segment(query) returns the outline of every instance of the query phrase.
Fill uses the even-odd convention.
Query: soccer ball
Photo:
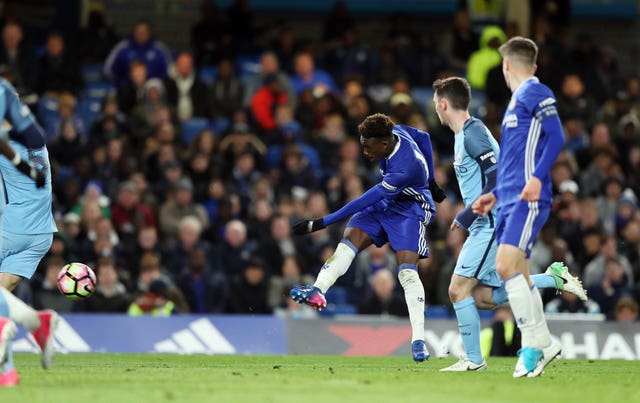
[[[71,299],[77,300],[87,298],[94,292],[97,282],[96,277],[92,269],[87,265],[80,263],[69,263],[62,268],[59,273],[57,279],[57,284],[58,288],[62,294]]]

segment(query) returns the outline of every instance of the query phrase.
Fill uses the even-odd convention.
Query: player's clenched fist
[[[293,233],[300,235],[307,234],[313,232],[323,229],[325,226],[322,219],[317,219],[315,220],[305,220],[298,222],[293,225]]]
[[[474,213],[478,215],[485,216],[497,202],[496,196],[492,193],[487,193],[480,196],[473,202],[472,209]]]

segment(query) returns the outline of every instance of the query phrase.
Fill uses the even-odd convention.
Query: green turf
[[[542,377],[533,379],[511,379],[515,358],[490,358],[488,371],[475,373],[441,373],[437,370],[452,363],[454,359],[434,359],[422,364],[415,364],[407,357],[278,356],[202,356],[87,354],[61,355],[55,356],[55,367],[47,372],[39,367],[39,356],[32,354],[18,354],[15,359],[21,378],[20,387],[0,389],[0,402],[47,403],[70,402],[295,402],[299,403],[318,402],[474,402],[640,402],[640,364],[636,361],[609,361],[559,360],[551,364]]]

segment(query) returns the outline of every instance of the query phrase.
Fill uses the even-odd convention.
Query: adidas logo
[[[60,353],[83,352],[91,352],[91,348],[84,340],[69,324],[61,315],[54,337],[56,352]],[[39,353],[40,351],[33,337],[30,333],[26,333],[26,336],[13,341],[12,347],[15,352],[28,352]]]
[[[194,353],[207,354],[232,354],[236,353],[236,349],[218,330],[208,319],[204,318],[193,321],[189,324],[188,328],[172,333],[170,338],[160,341],[154,344],[154,351],[161,353],[169,353],[190,354]]]

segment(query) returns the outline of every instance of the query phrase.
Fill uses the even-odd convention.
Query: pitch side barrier
[[[63,314],[54,340],[60,353],[132,353],[214,354],[324,354],[378,356],[394,355],[405,356],[410,343],[411,331],[407,318],[399,318],[350,315],[316,319],[285,319],[273,316],[262,315],[178,315],[166,318],[152,317],[131,317],[119,314]],[[577,316],[561,317],[549,317],[548,323],[553,336],[562,342],[564,359],[586,358],[640,360],[640,327],[638,323],[616,323]],[[432,357],[462,356],[462,347],[456,321],[452,319],[426,319],[426,337]],[[17,352],[37,352],[37,347],[22,328],[12,345]],[[490,325],[485,320],[482,327]]]

